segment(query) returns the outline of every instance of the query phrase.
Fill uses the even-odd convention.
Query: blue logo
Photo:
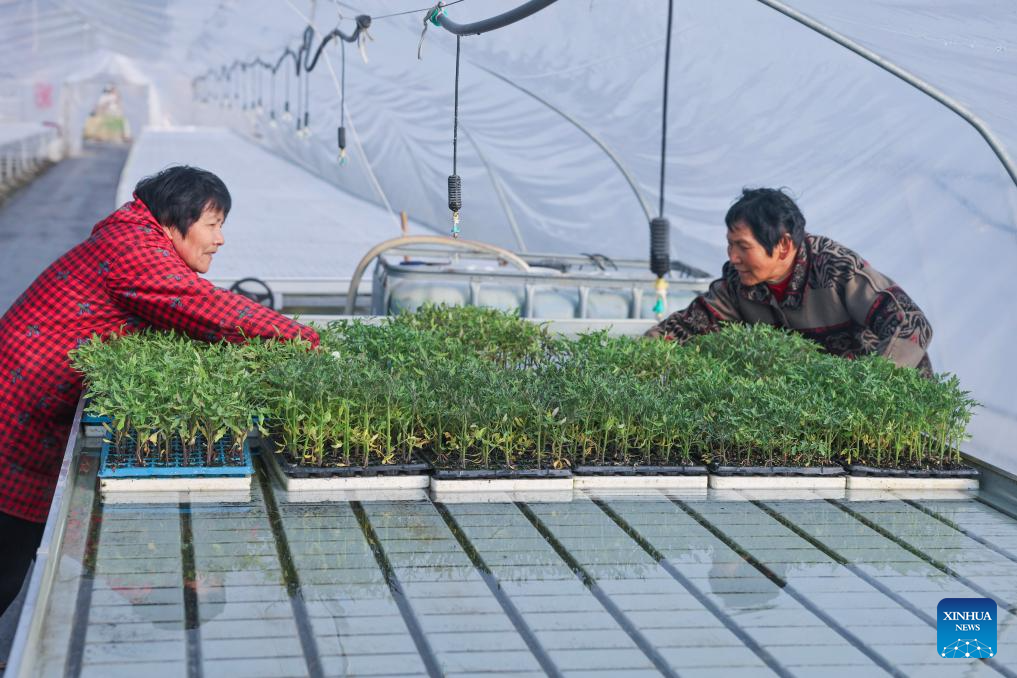
[[[938,652],[942,658],[989,658],[995,656],[997,649],[997,606],[995,600],[988,598],[945,598],[939,602],[937,610],[937,622]]]

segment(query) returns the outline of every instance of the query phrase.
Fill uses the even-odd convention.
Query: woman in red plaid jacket
[[[240,342],[255,336],[305,340],[316,347],[319,337],[314,331],[244,297],[213,286],[197,274],[207,272],[214,254],[224,243],[222,227],[232,202],[225,184],[211,172],[179,165],[138,182],[133,199],[94,227],[90,237],[50,265],[0,318],[0,542],[5,547],[0,563],[0,610],[4,610],[17,594],[40,539],[57,480],[76,405],[82,389],[82,376],[71,367],[67,353],[97,333],[104,337],[147,327],[179,331],[199,340]]]

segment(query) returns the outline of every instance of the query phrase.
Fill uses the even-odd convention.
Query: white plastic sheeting
[[[1007,388],[1017,375],[1010,338],[1017,333],[1017,317],[1007,284],[1017,265],[1017,191],[983,140],[958,116],[886,72],[754,0],[676,0],[666,215],[672,220],[672,255],[711,271],[724,261],[722,214],[744,185],[787,186],[797,196],[812,229],[849,244],[904,286],[928,314],[936,331],[931,353],[936,368],[956,372],[986,406],[974,425],[973,452],[1017,471],[1017,408]],[[647,256],[648,232],[642,201],[656,206],[665,7],[664,0],[561,0],[549,8],[504,30],[462,39],[459,173],[463,178],[463,235],[528,251],[596,251],[615,256]],[[336,186],[445,231],[449,225],[444,178],[450,173],[454,36],[432,26],[425,36],[422,62],[416,59],[423,13],[380,19],[372,25],[366,64],[347,46],[347,121],[350,163],[341,168],[336,161],[338,47],[311,76],[310,140],[293,136],[294,122],[272,128],[266,123],[269,109],[281,114],[286,91],[284,70],[261,81],[264,116],[210,105],[184,106],[178,73],[192,75],[257,56],[273,61],[285,45],[296,47],[307,17],[321,30],[354,28],[353,16],[364,11],[376,17],[428,5],[404,0],[352,2],[254,0],[217,4],[153,1],[125,8],[117,28],[152,40],[123,40],[123,51],[158,74],[176,120],[228,124]],[[983,117],[1015,156],[1017,146],[1017,7],[1005,0],[874,0],[863,3],[797,0],[791,4],[932,82]],[[466,0],[447,9],[458,23],[485,18],[519,4],[519,0]],[[636,198],[607,154],[565,115],[605,142],[635,178],[643,200]],[[166,35],[145,28],[152,20],[168,22]],[[40,6],[91,7],[95,2],[46,3]],[[290,78],[291,110],[298,110],[296,81]]]
[[[216,173],[229,187],[233,204],[224,228],[226,244],[216,256],[208,277],[217,282],[230,282],[250,276],[272,281],[323,279],[348,281],[361,257],[377,242],[400,235],[400,221],[376,205],[349,195],[227,130],[210,128],[149,129],[145,130],[134,145],[126,163],[117,192],[117,204],[131,200],[134,187],[140,179],[173,164],[191,164]],[[409,225],[410,234],[435,234],[415,223]]]

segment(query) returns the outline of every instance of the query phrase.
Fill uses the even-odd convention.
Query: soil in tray
[[[710,464],[708,468],[711,474],[722,476],[762,476],[795,477],[831,477],[842,476],[845,472],[843,467],[839,465],[805,466],[737,466]]]
[[[666,454],[659,450],[652,450],[648,453],[638,450],[625,453],[613,449],[610,454],[605,455],[603,459],[594,455],[588,455],[584,461],[580,455],[575,455],[575,473],[583,475],[633,475],[654,474],[673,475],[677,474],[692,475],[701,475],[706,473],[706,468],[697,458],[689,459],[683,458],[682,454],[674,452]]]
[[[980,474],[976,469],[955,460],[959,455],[949,454],[944,459],[927,457],[920,460],[916,460],[902,456],[900,464],[894,463],[893,459],[885,456],[879,461],[875,457],[855,456],[850,463],[844,463],[845,468],[850,475],[862,476],[909,477],[976,477]]]
[[[363,451],[352,450],[348,457],[340,452],[327,452],[319,458],[317,454],[297,455],[288,450],[283,450],[278,436],[274,436],[263,438],[262,447],[263,452],[273,454],[286,475],[293,477],[329,477],[389,475],[415,475],[429,472],[431,468],[426,459],[417,451],[413,451],[408,459],[404,453],[396,456],[392,463],[381,463],[379,456],[375,454],[368,454],[369,464],[365,466],[358,463],[364,459]]]
[[[617,464],[615,465],[581,465],[575,467],[574,474],[578,476],[655,476],[659,475],[668,476],[699,476],[706,475],[709,469],[704,465],[625,465]]]
[[[144,455],[144,463],[139,463],[135,453],[135,441],[132,435],[125,437],[119,448],[111,444],[105,456],[104,469],[111,472],[120,469],[147,468],[151,469],[160,468],[169,469],[241,467],[247,465],[242,448],[234,448],[233,437],[227,434],[213,445],[213,453],[211,460],[207,460],[207,447],[204,436],[199,435],[193,448],[185,455],[179,436],[171,437],[169,454],[165,456],[153,450]]]
[[[977,469],[961,464],[947,464],[935,466],[920,467],[916,466],[900,467],[876,467],[863,464],[852,464],[844,466],[849,475],[856,476],[884,477],[951,478],[977,478],[980,474]]]
[[[703,456],[711,473],[730,474],[757,474],[761,472],[770,474],[785,475],[791,474],[826,475],[832,471],[823,472],[818,470],[833,467],[842,472],[841,463],[835,459],[825,459],[812,456],[791,454],[785,455],[745,454],[738,456],[732,454],[729,458],[723,455],[704,453]],[[772,471],[779,468],[780,472]]]
[[[432,468],[427,461],[415,452],[409,461],[387,464],[372,464],[367,466],[345,465],[342,455],[324,456],[322,465],[310,465],[302,459],[298,461],[289,451],[275,452],[276,458],[285,474],[293,478],[327,477],[412,475],[428,474]],[[351,459],[356,459],[357,455],[351,455]]]
[[[573,474],[566,458],[562,458],[558,469],[554,467],[554,457],[549,454],[544,455],[538,464],[536,455],[525,455],[517,457],[511,465],[505,463],[504,455],[497,452],[490,454],[488,465],[480,465],[480,454],[467,454],[465,467],[459,455],[437,455],[432,450],[425,453],[435,470],[434,475],[437,479],[459,478],[468,479],[569,477]]]

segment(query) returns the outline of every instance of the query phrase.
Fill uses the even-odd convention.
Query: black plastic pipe
[[[553,4],[557,0],[530,0],[523,4],[502,14],[483,20],[467,24],[456,23],[440,12],[433,13],[428,18],[433,18],[441,27],[458,36],[469,35],[477,35],[504,27],[527,17]]]

